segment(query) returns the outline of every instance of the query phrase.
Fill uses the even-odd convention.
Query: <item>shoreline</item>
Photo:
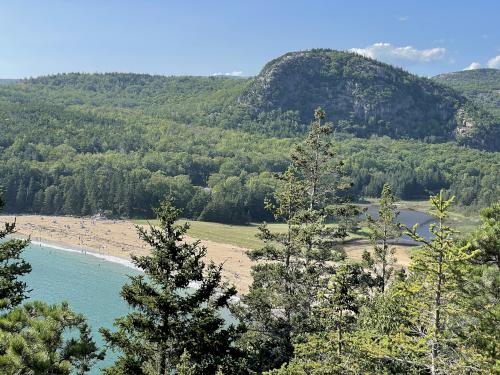
[[[83,248],[65,243],[60,242],[48,241],[44,241],[32,240],[30,237],[30,244],[37,245],[54,249],[67,252],[75,253],[92,256],[100,259],[127,267],[132,269],[139,270],[131,261],[124,258],[115,256],[102,254],[94,251],[94,249]],[[20,235],[15,234],[11,237],[25,240],[29,238],[28,236]]]
[[[149,254],[151,248],[138,238],[136,227],[132,222],[124,220],[98,220],[91,218],[83,218],[59,216],[27,215],[0,215],[0,223],[16,221],[16,233],[12,236],[25,239],[29,236],[33,244],[40,244],[62,250],[83,253],[126,266],[135,268],[130,259],[131,255],[141,256]],[[224,264],[222,273],[225,280],[235,285],[240,294],[246,293],[252,281],[250,271],[253,263],[246,255],[246,249],[232,245],[205,240],[201,240],[201,244],[207,248],[206,262],[212,261],[218,264]],[[188,235],[183,239],[190,244],[196,240]]]
[[[81,218],[57,216],[25,215],[16,216],[8,215],[0,215],[0,226],[5,222],[16,222],[16,233],[11,236],[24,239],[30,237],[32,243],[54,248],[59,250],[85,254],[131,268],[137,269],[130,260],[131,255],[141,256],[150,254],[150,247],[138,238],[135,224],[125,220],[95,220],[91,218]],[[216,264],[223,264],[222,275],[224,280],[235,286],[239,295],[247,293],[252,282],[251,269],[255,262],[251,261],[246,253],[247,249],[229,244],[216,242],[202,239],[199,243],[207,248],[206,262],[212,261]],[[358,240],[339,245],[352,261],[360,261],[364,250],[371,250],[371,246],[368,241]],[[409,264],[411,248],[415,245],[399,243],[393,245],[396,249],[396,259],[399,266],[405,267]],[[197,240],[188,235],[183,240],[189,243]]]
[[[56,242],[52,242],[48,241],[46,242],[34,241],[30,239],[30,244],[37,245],[56,250],[90,256],[112,263],[120,265],[137,271],[142,273],[143,271],[139,268],[135,266],[132,262],[126,259],[119,257],[106,255],[95,252],[88,249],[82,248],[74,248],[70,245],[62,243]],[[191,282],[189,285],[190,288],[198,288],[200,284],[196,282]],[[13,235],[12,238],[23,239],[28,239],[28,237],[20,235]],[[232,297],[234,299],[239,301],[239,295]]]

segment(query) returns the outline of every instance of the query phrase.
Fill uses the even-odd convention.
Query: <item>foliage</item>
[[[473,247],[480,250],[479,254],[475,259],[483,264],[492,264],[496,265],[497,269],[500,270],[500,201],[486,208],[481,211],[481,223],[480,225],[473,234],[471,240]]]
[[[39,301],[26,303],[20,307],[16,307],[0,317],[0,368],[2,373],[11,374],[86,374],[98,360],[103,360],[104,352],[99,351],[90,334],[90,330],[83,315],[74,313],[66,303],[55,305],[49,305]]]
[[[309,332],[304,341],[295,343],[294,358],[280,368],[267,372],[274,375],[317,374],[357,374],[364,373],[391,374],[470,374],[497,373],[499,368],[497,347],[499,334],[498,285],[500,273],[494,264],[475,265],[478,250],[473,250],[466,240],[456,238],[456,231],[445,223],[449,207],[454,199],[447,199],[441,194],[430,197],[437,221],[429,227],[433,237],[427,241],[416,233],[416,227],[407,228],[407,233],[423,245],[413,256],[407,276],[396,278],[383,293],[369,294],[370,277],[364,276],[359,266],[343,265],[337,267],[337,272],[321,292],[315,306],[319,314],[319,322],[323,324],[317,332]]]
[[[364,266],[372,271],[375,276],[375,283],[383,294],[395,269],[393,266],[396,261],[394,256],[395,252],[395,247],[391,245],[391,241],[397,240],[401,235],[401,227],[397,220],[399,213],[395,204],[396,200],[389,185],[385,184],[383,188],[378,212],[378,216],[375,220],[371,215],[367,219],[370,232],[370,238],[373,248],[373,254],[365,250],[362,256]]]
[[[227,370],[237,368],[238,353],[232,344],[238,334],[238,330],[232,325],[228,326],[220,315],[222,309],[227,308],[231,297],[235,295],[236,291],[221,281],[221,265],[217,266],[211,262],[208,266],[201,260],[206,254],[206,248],[200,246],[199,241],[193,243],[181,242],[188,228],[187,224],[181,226],[175,224],[179,212],[168,199],[156,210],[161,227],[150,226],[149,231],[138,227],[139,235],[152,248],[150,256],[132,257],[134,264],[145,274],[131,277],[130,282],[123,287],[121,295],[133,309],[129,314],[116,320],[115,325],[118,329],[115,333],[107,329],[100,329],[110,347],[120,350],[121,354],[118,361],[106,372],[112,374],[168,374],[177,367],[191,370],[198,374],[214,374],[220,366]]]
[[[289,164],[289,150],[309,130],[309,124],[299,117],[281,113],[278,120],[261,113],[255,119],[233,103],[250,83],[245,79],[186,77],[167,77],[113,73],[109,74],[65,74],[23,81],[0,88],[0,184],[5,192],[7,212],[76,215],[87,215],[99,212],[122,217],[152,217],[153,210],[167,194],[173,196],[184,217],[234,223],[271,221],[273,216],[264,208],[264,199],[271,197],[276,187],[271,174],[284,172]],[[390,184],[396,196],[402,199],[419,199],[445,188],[455,195],[460,205],[476,208],[493,204],[500,193],[499,154],[468,149],[453,143],[432,144],[438,139],[431,135],[421,141],[375,137],[363,139],[344,134],[347,120],[335,120],[333,135],[338,153],[344,159],[347,173],[353,177],[353,195],[379,197],[385,182]],[[425,126],[413,128],[426,134]],[[475,131],[488,132],[480,127]]]
[[[274,197],[275,202],[267,203],[278,221],[283,221],[287,226],[286,232],[272,232],[265,224],[261,226],[259,236],[264,242],[264,248],[249,251],[249,255],[252,260],[264,261],[251,268],[254,281],[242,302],[245,307],[240,317],[247,326],[249,332],[243,338],[244,345],[250,348],[251,363],[253,363],[257,372],[279,366],[290,359],[293,353],[293,342],[305,332],[311,318],[311,310],[322,277],[332,270],[328,262],[343,257],[334,248],[335,241],[345,237],[348,230],[341,219],[356,214],[339,194],[350,186],[344,179],[342,161],[337,161],[328,136],[332,126],[320,124],[325,115],[319,108],[315,113],[315,120],[305,141],[296,147],[291,157],[292,162],[287,171],[277,176],[281,184]],[[336,220],[336,225],[326,225],[327,220]]]
[[[463,71],[443,74],[433,77],[433,80],[440,82],[455,89],[459,92],[464,94],[471,99],[479,103],[494,114],[498,119],[500,116],[500,69],[475,69]]]
[[[482,110],[452,89],[425,78],[413,75],[400,69],[354,53],[324,49],[314,49],[306,51],[291,52],[269,62],[243,93],[239,100],[261,117],[263,112],[275,116],[277,120],[293,114],[303,121],[316,106],[321,105],[329,114],[329,120],[335,121],[337,130],[347,132],[360,137],[369,137],[375,135],[396,138],[413,138],[436,142],[460,138],[461,142],[470,146],[490,150],[500,150],[500,145],[496,140],[500,127],[498,119],[490,124],[487,116],[478,115]],[[483,130],[471,132],[467,138],[458,137],[459,133],[456,129],[463,126],[458,115],[459,111],[465,111],[474,128],[479,127]]]
[[[18,305],[27,298],[28,291],[26,282],[18,279],[31,271],[31,265],[24,260],[21,256],[23,251],[29,245],[29,240],[10,239],[4,242],[5,237],[15,233],[15,222],[13,223],[5,223],[4,229],[0,231],[0,310],[5,309],[10,309]],[[3,201],[0,196],[0,211],[3,207]]]

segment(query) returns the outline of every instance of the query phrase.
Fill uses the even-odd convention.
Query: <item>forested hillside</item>
[[[64,74],[27,80],[0,87],[0,185],[6,194],[7,212],[84,215],[103,211],[116,216],[150,216],[151,211],[166,194],[172,195],[186,217],[225,222],[240,223],[273,219],[262,202],[274,192],[272,173],[284,171],[289,162],[289,151],[309,126],[312,115],[293,112],[262,112],[256,115],[241,103],[242,99],[255,85],[256,80],[219,77],[170,77],[112,73],[108,74]],[[443,188],[457,195],[459,205],[473,207],[490,205],[500,194],[500,153],[483,151],[461,146],[455,142],[438,143],[432,132],[421,140],[392,139],[385,135],[349,134],[345,121],[337,119],[333,110],[334,145],[345,161],[345,167],[352,181],[351,195],[378,197],[385,182],[389,182],[398,196],[404,199],[422,198]],[[384,72],[405,73],[381,63]],[[419,79],[406,74],[412,82],[410,86],[417,90]],[[310,98],[323,104],[321,95]],[[362,94],[369,99],[373,89]],[[415,126],[423,135],[426,129]],[[447,90],[451,98],[459,96]],[[367,63],[376,65],[373,61],[362,58]],[[356,55],[340,54],[358,59]]]
[[[329,120],[335,121],[337,130],[351,133],[361,137],[368,137],[372,135],[385,135],[395,138],[413,138],[436,142],[441,142],[454,139],[463,144],[487,150],[499,150],[500,122],[478,105],[464,97],[454,90],[430,80],[408,73],[401,69],[352,53],[324,49],[288,53],[268,63],[251,83],[239,99],[240,103],[260,116],[264,113],[279,118],[285,114],[295,114],[302,121],[306,121],[310,113],[318,106],[324,107]]]
[[[478,103],[491,112],[498,118],[500,118],[500,69],[476,69],[443,74],[433,77],[433,80],[451,87]]]

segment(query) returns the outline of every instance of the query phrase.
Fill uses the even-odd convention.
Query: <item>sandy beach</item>
[[[129,260],[131,255],[145,255],[149,253],[149,247],[138,238],[135,226],[132,222],[123,220],[94,220],[90,218],[80,218],[30,215],[10,216],[2,215],[0,219],[0,223],[16,221],[17,234],[23,236],[30,236],[32,241],[64,247],[68,247],[77,250],[93,252],[104,255],[117,257],[122,259]],[[232,245],[203,240],[201,244],[207,247],[207,257],[217,263],[224,263],[224,269],[223,273],[226,279],[237,287],[239,292],[243,293],[247,291],[251,281],[250,270],[252,263],[245,254],[246,250]],[[196,239],[186,237],[187,241],[191,242]]]
[[[135,224],[125,220],[114,220],[52,216],[26,215],[15,216],[1,215],[0,223],[16,221],[17,234],[24,237],[29,236],[33,242],[39,242],[50,245],[69,248],[76,250],[96,253],[103,256],[112,257],[129,261],[132,254],[139,255],[148,255],[149,247],[138,238]],[[246,249],[232,245],[205,240],[201,240],[201,244],[207,247],[207,258],[218,264],[223,263],[223,275],[231,283],[235,285],[240,293],[246,293],[252,280],[250,272],[253,262],[245,255]],[[371,249],[369,244],[366,240],[345,244],[344,248],[349,257],[356,260],[360,260],[364,249]],[[396,255],[399,266],[407,266],[409,262],[409,246],[398,245]],[[186,241],[193,242],[194,238],[186,237]]]

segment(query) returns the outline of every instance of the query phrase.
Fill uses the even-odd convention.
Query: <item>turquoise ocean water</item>
[[[105,327],[112,328],[114,318],[124,315],[129,311],[127,306],[119,295],[122,285],[128,281],[127,275],[137,274],[139,272],[127,266],[77,252],[70,252],[36,244],[31,244],[25,252],[24,257],[32,266],[32,272],[25,278],[29,286],[33,290],[30,294],[31,299],[37,299],[52,303],[67,301],[75,311],[85,314],[92,328],[94,336],[99,345],[103,346],[103,341],[98,331],[98,327]],[[110,352],[106,357],[90,374],[100,374],[99,368],[105,367],[114,361],[115,355]]]

